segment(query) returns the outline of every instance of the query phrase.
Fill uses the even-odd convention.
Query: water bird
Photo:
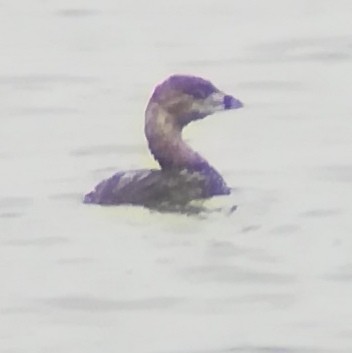
[[[125,204],[138,205],[157,210],[179,210],[186,207],[194,200],[205,199],[218,195],[230,195],[230,190],[220,173],[186,143],[182,137],[182,129],[193,121],[199,120],[217,112],[222,111],[241,108],[244,104],[236,98],[219,90],[208,80],[199,77],[187,75],[172,75],[156,87],[147,105],[145,112],[145,134],[150,151],[160,166],[160,169],[123,171],[117,173],[99,183],[94,190],[85,195],[83,203],[105,205],[118,205]]]

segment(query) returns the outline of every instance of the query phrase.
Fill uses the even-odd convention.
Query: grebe
[[[226,195],[230,193],[230,189],[226,184],[221,175],[199,154],[193,150],[182,138],[182,129],[193,121],[198,120],[219,111],[241,108],[243,104],[232,96],[224,93],[218,89],[209,81],[199,77],[183,75],[173,75],[156,87],[150,99],[145,112],[145,133],[150,151],[162,169],[144,170],[136,170],[124,172],[119,172],[98,184],[93,191],[84,196],[84,203],[107,205],[134,204],[160,210],[175,206],[179,207],[186,206],[192,200],[208,198],[217,195]]]

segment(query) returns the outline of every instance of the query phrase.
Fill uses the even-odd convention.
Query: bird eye
[[[192,95],[197,99],[205,99],[206,97],[207,96],[205,91],[200,89],[196,89],[193,93],[192,91]]]

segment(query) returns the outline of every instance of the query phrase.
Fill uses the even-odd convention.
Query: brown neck
[[[182,126],[179,125],[176,117],[172,115],[162,108],[158,103],[150,102],[146,110],[145,119],[145,134],[148,141],[149,148],[154,157],[158,162],[162,169],[202,169],[203,166],[208,165],[206,161],[197,153],[191,149],[191,147],[186,144],[182,138]]]

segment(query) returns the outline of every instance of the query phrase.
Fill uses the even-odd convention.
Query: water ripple
[[[116,155],[123,154],[138,154],[145,151],[145,146],[141,145],[99,145],[97,146],[87,146],[75,149],[70,152],[71,155],[76,156],[91,156],[95,155],[99,156],[101,155],[105,156],[108,154],[112,154]]]
[[[87,17],[100,15],[102,13],[100,10],[88,9],[83,9],[85,8],[80,9],[76,8],[78,9],[65,9],[55,12],[55,15],[65,17]]]
[[[116,300],[96,298],[88,297],[68,296],[66,297],[61,297],[41,300],[39,301],[50,306],[70,310],[78,310],[92,312],[103,312],[114,311],[129,310],[127,311],[136,310],[165,309],[176,305],[183,301],[182,299],[163,297],[148,298],[132,300]]]
[[[256,45],[251,49],[252,53],[246,60],[250,62],[279,62],[290,61],[339,62],[352,60],[352,41],[350,37],[332,37],[330,38],[294,38],[281,41],[271,42]]]
[[[31,85],[54,84],[95,84],[98,80],[98,78],[91,76],[66,75],[37,74],[33,74],[31,75],[16,76],[6,75],[0,75],[0,85]]]
[[[279,284],[286,284],[295,281],[296,277],[290,274],[267,272],[256,272],[233,266],[204,266],[202,267],[189,267],[182,272],[183,276],[195,282],[228,282],[232,283],[245,282],[253,282]]]

